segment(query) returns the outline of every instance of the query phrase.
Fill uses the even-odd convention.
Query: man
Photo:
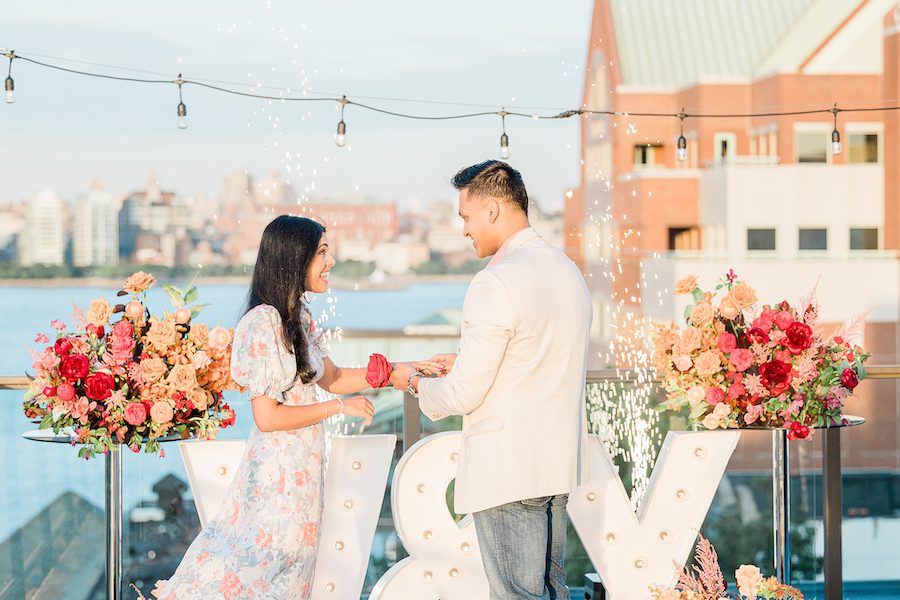
[[[459,354],[434,357],[446,365],[449,374],[439,379],[424,378],[410,366],[398,366],[393,375],[393,384],[418,395],[421,411],[433,421],[452,415],[463,415],[462,443],[455,488],[455,512],[472,513],[493,600],[568,599],[565,564],[568,494],[587,477],[585,382],[591,307],[587,286],[578,268],[561,250],[551,247],[529,226],[527,193],[521,175],[504,162],[488,161],[460,170],[452,181],[459,193],[459,215],[479,257],[494,256],[487,267],[472,279],[464,303]]]

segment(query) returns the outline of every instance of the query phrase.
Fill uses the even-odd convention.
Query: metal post
[[[405,452],[421,438],[421,431],[420,412],[417,399],[408,392],[404,392],[403,413],[403,452]]]
[[[789,451],[787,435],[787,429],[775,429],[773,433],[773,508],[774,568],[776,577],[785,584],[790,584],[791,579],[790,570],[790,488]]]
[[[825,600],[843,600],[842,582],[842,489],[841,466],[841,429],[836,427],[824,429],[823,449],[824,537],[824,560]]]
[[[107,452],[105,456],[105,507],[106,529],[106,594],[107,600],[119,600],[121,596],[122,544],[122,451],[120,446]]]

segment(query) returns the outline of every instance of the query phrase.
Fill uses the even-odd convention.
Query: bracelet
[[[339,409],[337,413],[335,414],[343,414],[344,408],[344,401],[339,398],[335,399],[339,402]]]

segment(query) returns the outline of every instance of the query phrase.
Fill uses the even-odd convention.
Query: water
[[[22,438],[21,433],[35,428],[24,416],[21,409],[22,391],[0,391],[0,473],[5,491],[0,496],[0,540],[4,539],[64,492],[73,491],[99,507],[103,507],[103,459],[78,460],[75,449],[65,444],[33,442]],[[419,320],[442,308],[461,308],[467,283],[433,283],[396,290],[340,290],[312,297],[311,307],[315,316],[327,316],[326,327],[340,326],[345,329],[401,329],[405,325]],[[71,325],[72,301],[85,310],[92,300],[101,296],[114,303],[116,290],[97,287],[0,287],[0,375],[20,375],[29,370],[32,361],[27,349],[37,347],[33,340],[38,332],[48,333],[52,340],[51,319],[59,319]],[[155,499],[152,486],[169,472],[187,481],[176,443],[163,446],[168,454],[163,458],[126,452],[123,461],[124,475],[123,498],[126,509],[140,501]],[[210,325],[234,326],[241,316],[247,290],[245,285],[218,284],[200,286],[200,302],[211,303],[197,320]],[[232,392],[227,399],[238,413],[236,426],[222,432],[220,439],[245,439],[251,423],[247,401]],[[149,292],[149,305],[154,315],[172,307],[166,296],[158,287]]]

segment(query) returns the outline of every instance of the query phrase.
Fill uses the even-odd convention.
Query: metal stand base
[[[106,452],[105,459],[105,501],[106,533],[106,596],[108,600],[119,600],[121,596],[122,546],[122,447]]]
[[[789,585],[791,580],[790,567],[790,494],[789,448],[786,429],[775,429],[773,433],[773,480],[772,484],[773,496],[773,536],[774,550],[773,554],[775,575],[781,582]]]

